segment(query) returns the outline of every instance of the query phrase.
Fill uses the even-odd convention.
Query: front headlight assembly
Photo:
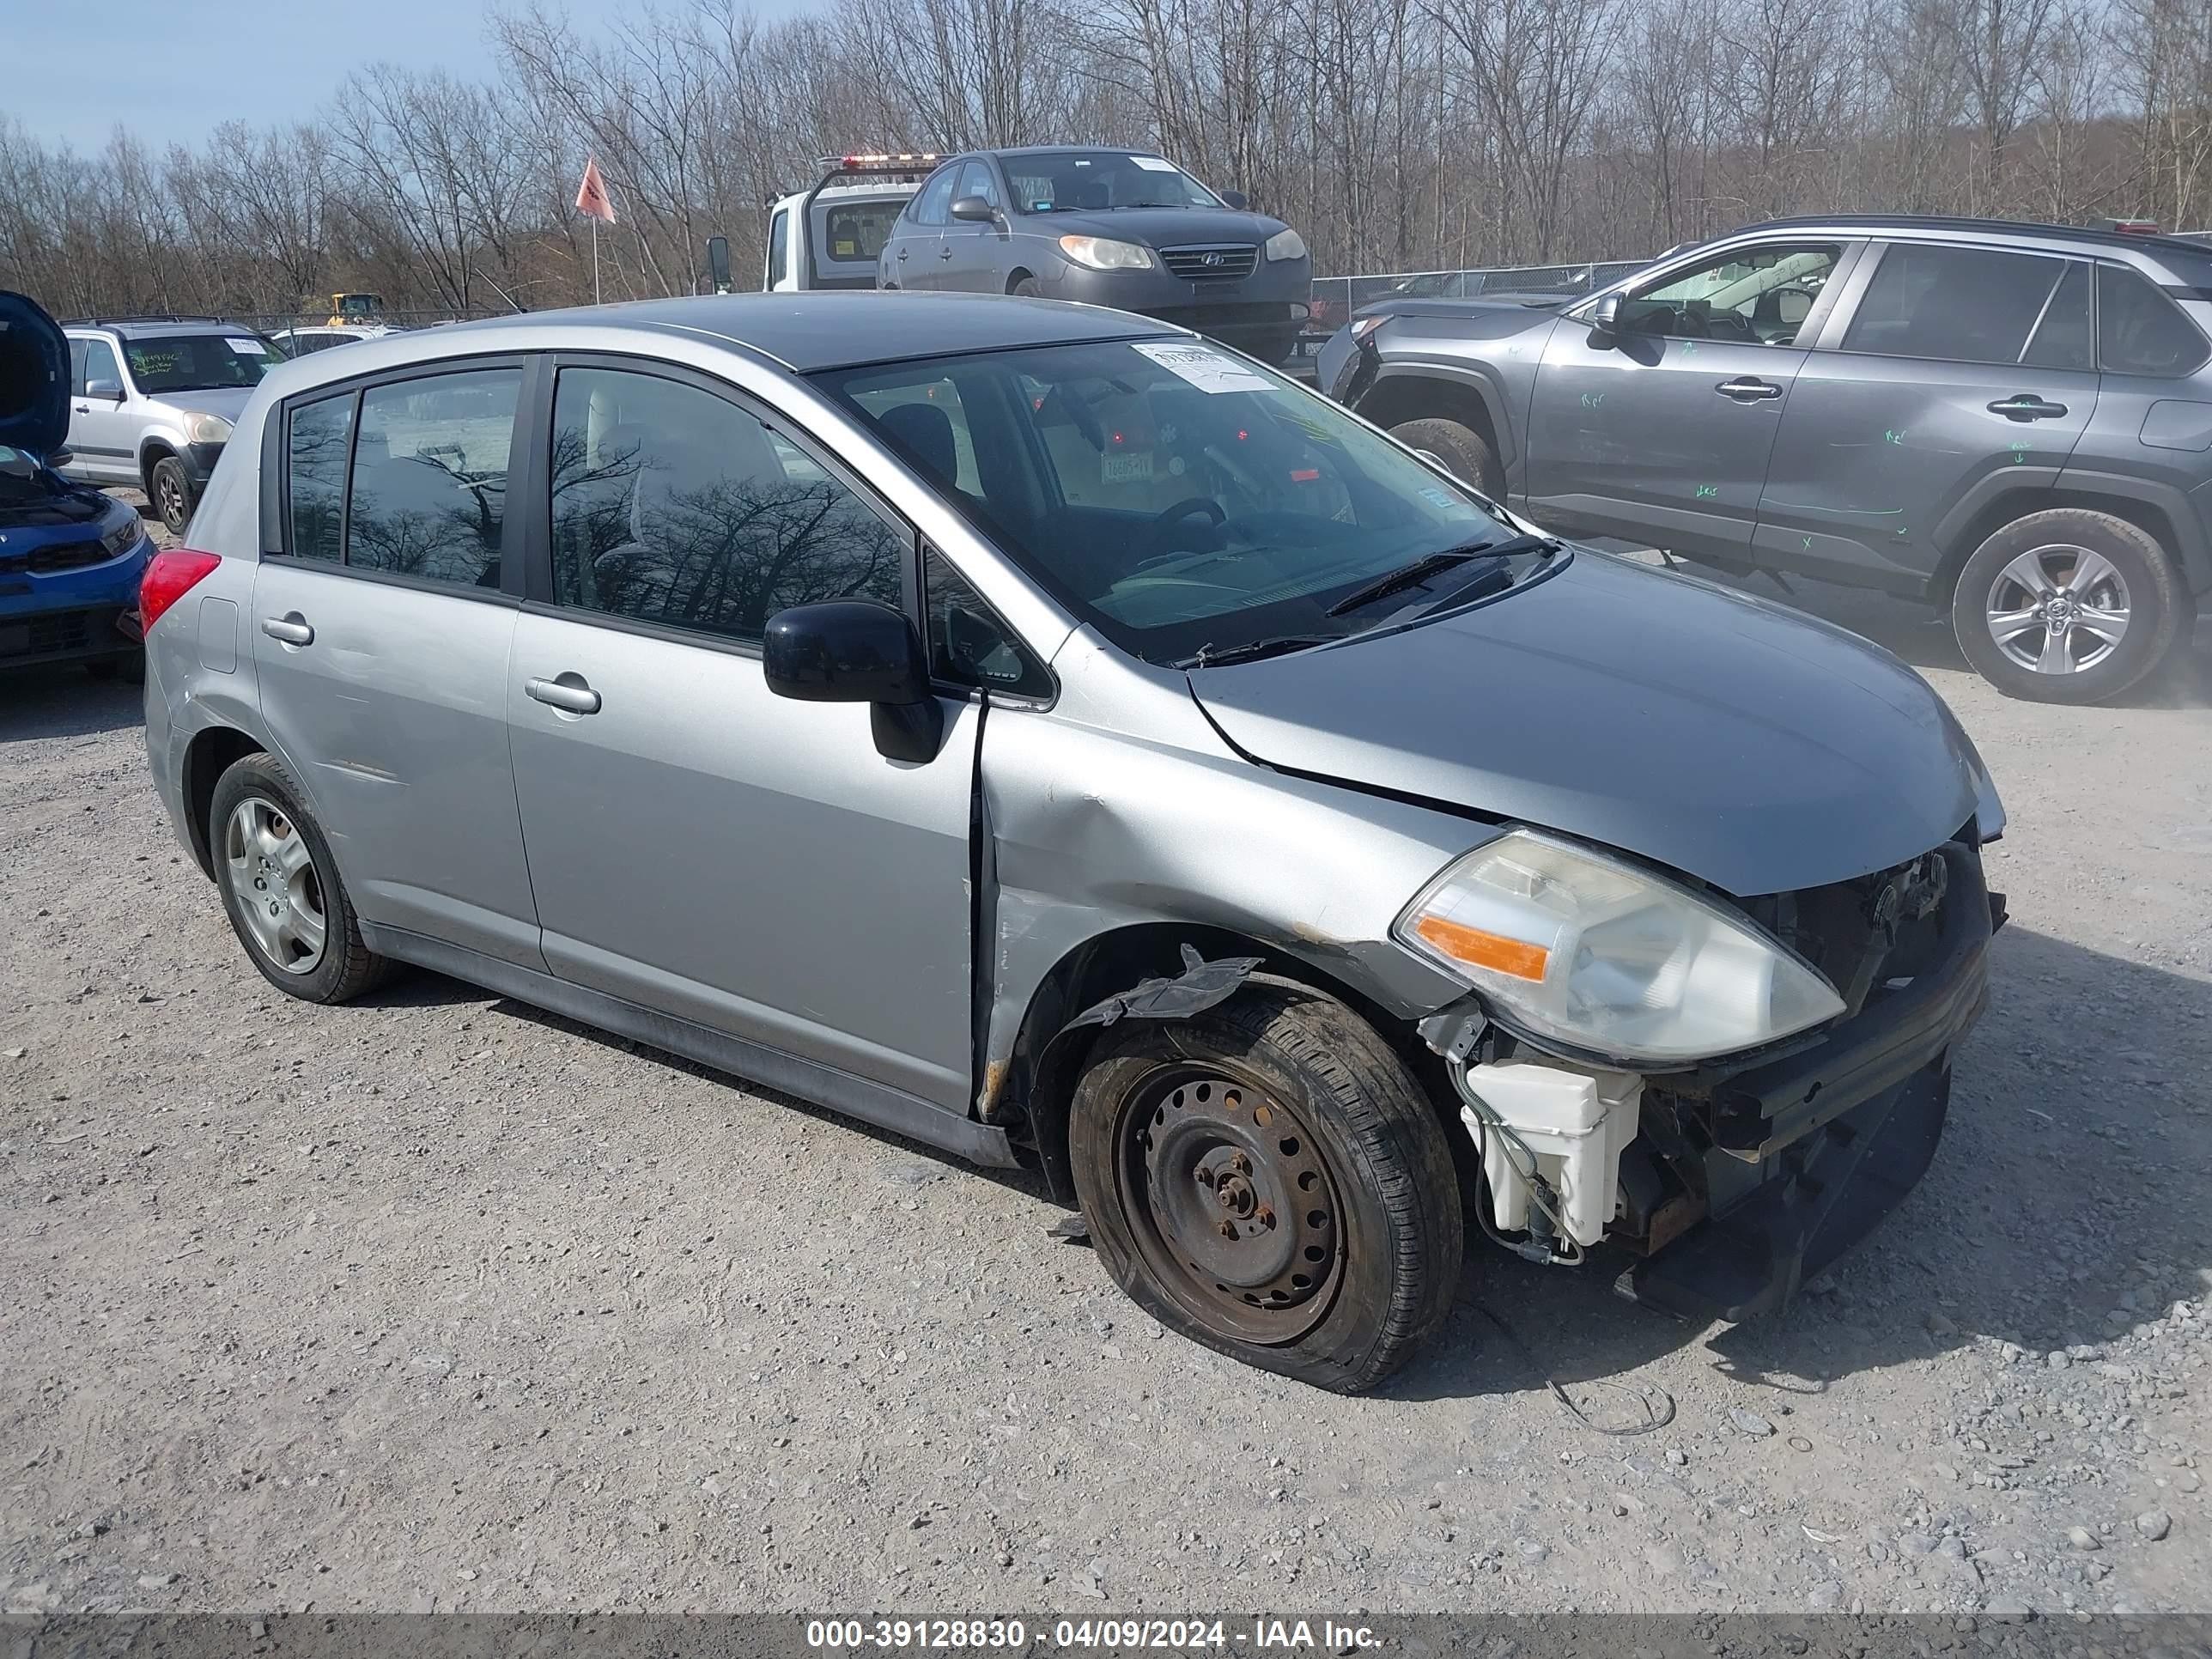
[[[1293,228],[1285,228],[1268,239],[1264,246],[1265,258],[1270,261],[1297,259],[1306,256],[1308,249],[1301,235]]]
[[[1463,980],[1489,1000],[1505,1024],[1580,1052],[1650,1063],[1680,1064],[1747,1049],[1810,1028],[1844,1011],[1835,988],[1813,968],[1748,921],[1680,885],[1589,848],[1525,830],[1511,830],[1449,865],[1401,915],[1392,930],[1400,944]]]
[[[1060,249],[1074,263],[1096,270],[1152,269],[1154,262],[1151,250],[1139,245],[1107,238],[1071,234],[1059,238]]]
[[[233,433],[233,423],[222,416],[209,413],[188,413],[185,418],[185,429],[188,441],[194,443],[212,444],[225,442]]]

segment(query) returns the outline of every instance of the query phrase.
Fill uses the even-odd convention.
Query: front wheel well
[[[1162,922],[1132,925],[1083,942],[1054,963],[1032,994],[1004,1073],[991,1090],[988,1115],[1000,1115],[1012,1106],[1025,1121],[1013,1133],[1033,1153],[1054,1196],[1066,1202],[1074,1199],[1067,1150],[1068,1116],[1076,1085],[1097,1038],[1111,1027],[1090,1025],[1066,1030],[1068,1021],[1106,998],[1153,976],[1174,977],[1183,972],[1180,947],[1188,944],[1206,959],[1258,956],[1261,973],[1293,981],[1345,1004],[1407,1062],[1448,1122],[1437,1087],[1444,1077],[1440,1062],[1419,1040],[1411,1021],[1395,1018],[1360,990],[1276,945],[1220,927]]]
[[[1008,275],[1006,291],[1008,295],[1015,294],[1022,282],[1034,280],[1035,274],[1024,268],[1017,267]]]
[[[176,458],[177,451],[164,441],[155,440],[145,445],[140,454],[139,464],[142,485],[150,497],[153,471],[161,460]]]
[[[185,752],[181,781],[181,791],[191,849],[204,873],[212,879],[215,874],[208,820],[216,782],[228,769],[245,756],[263,751],[263,745],[241,731],[228,726],[211,726],[194,735]]]
[[[2154,504],[2133,498],[2069,489],[2038,489],[2001,495],[1979,511],[1944,549],[1942,561],[1929,581],[1927,599],[1938,608],[1948,608],[1960,572],[1977,549],[2006,524],[2036,512],[2069,507],[2104,513],[2129,523],[2151,537],[2170,563],[2184,576],[2175,528],[2169,516]]]
[[[1356,412],[1367,421],[1387,430],[1404,422],[1422,418],[1440,418],[1455,421],[1477,433],[1501,463],[1506,454],[1482,392],[1462,380],[1430,374],[1401,374],[1382,377],[1358,404]]]

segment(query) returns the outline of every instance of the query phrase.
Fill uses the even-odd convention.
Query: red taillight
[[[222,561],[216,556],[181,547],[158,550],[143,572],[140,588],[139,606],[143,632],[149,634],[165,611],[192,587],[217,568]]]

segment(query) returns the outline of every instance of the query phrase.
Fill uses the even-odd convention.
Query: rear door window
[[[1887,246],[1842,343],[1844,350],[1967,362],[2011,364],[2021,362],[2031,337],[2067,274],[2069,262],[2056,258],[1964,246],[1899,243]]]
[[[2102,368],[2107,373],[2153,377],[2180,376],[2200,368],[2212,351],[2205,339],[2178,307],[2138,272],[2130,268],[2100,264],[2097,271],[2099,354]]]
[[[509,455],[521,376],[519,367],[449,373],[371,386],[362,396],[348,498],[345,562],[349,566],[474,588],[498,588]]]

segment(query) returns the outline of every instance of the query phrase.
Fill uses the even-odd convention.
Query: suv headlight
[[[1466,854],[1449,867],[1401,913],[1392,930],[1401,944],[1462,979],[1494,1002],[1506,1022],[1579,1050],[1650,1062],[1692,1061],[1749,1048],[1814,1026],[1844,1012],[1843,1000],[1815,969],[1745,919],[1673,883],[1586,848],[1517,829]]]
[[[188,413],[185,418],[185,430],[188,441],[195,443],[223,443],[233,434],[233,422],[218,416],[209,413]]]
[[[1308,251],[1301,235],[1294,229],[1285,228],[1267,240],[1264,246],[1265,256],[1270,262],[1304,258]]]
[[[1099,270],[1151,269],[1154,264],[1151,250],[1141,246],[1115,240],[1080,234],[1066,234],[1059,238],[1059,246],[1070,259],[1090,269]]]

